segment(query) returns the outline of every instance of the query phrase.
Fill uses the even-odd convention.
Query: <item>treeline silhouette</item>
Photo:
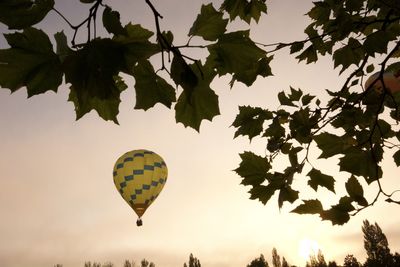
[[[363,221],[362,230],[364,237],[364,247],[367,253],[367,257],[362,264],[353,254],[346,255],[341,266],[335,261],[326,262],[325,257],[320,249],[316,255],[310,255],[305,267],[400,267],[400,254],[397,252],[391,253],[387,239],[381,228],[376,222],[372,224],[367,220]],[[289,264],[285,257],[281,258],[275,247],[272,250],[272,265],[269,265],[263,254],[261,254],[250,262],[246,267],[297,267],[299,266]],[[123,267],[155,267],[154,263],[144,259],[138,264],[134,261],[125,260]],[[188,262],[183,264],[183,267],[202,267],[199,259],[190,254]],[[115,267],[113,263],[109,262],[101,264],[97,262],[85,262],[84,267]],[[53,267],[63,267],[63,264],[57,264]]]

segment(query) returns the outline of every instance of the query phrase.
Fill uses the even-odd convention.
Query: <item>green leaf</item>
[[[332,122],[332,126],[336,128],[342,128],[347,132],[355,131],[354,130],[357,125],[358,125],[363,128],[366,126],[362,126],[368,119],[363,112],[361,108],[357,107],[351,107],[353,108],[348,108],[342,109],[340,113],[337,116]],[[341,139],[343,138],[342,136]]]
[[[272,75],[269,63],[273,57],[266,57],[266,52],[258,47],[249,37],[249,31],[238,31],[236,32],[226,33],[219,38],[217,43],[213,44],[208,47],[210,53],[208,60],[213,66],[213,68],[216,68],[219,75],[232,74],[232,79],[231,86],[236,80],[242,82],[248,86],[252,85],[258,76],[266,77]]]
[[[206,5],[202,5],[201,12],[197,17],[189,32],[189,36],[199,36],[208,41],[213,41],[217,40],[219,36],[223,34],[226,30],[227,22],[228,24],[228,19],[223,19],[223,13],[216,11],[211,2],[210,4]]]
[[[292,147],[292,143],[285,143],[280,147],[280,151],[284,154],[289,154],[289,151],[290,153]]]
[[[184,90],[179,97],[176,106],[175,104],[176,117],[176,121],[183,123],[186,128],[188,126],[199,131],[201,121],[205,119],[211,121],[215,115],[219,115],[218,97],[210,87],[210,83],[216,75],[213,69],[206,65],[202,66],[199,64],[193,64],[189,66],[197,77],[200,77],[197,84],[189,96]]]
[[[2,0],[0,3],[0,22],[8,26],[9,29],[24,29],[40,22],[54,6],[54,0],[34,0],[36,1],[28,0]]]
[[[356,178],[352,175],[345,184],[346,190],[351,198],[355,201],[360,205],[363,206],[367,206],[368,204],[367,200],[364,197],[364,193],[363,189],[361,185]]]
[[[0,50],[0,86],[9,89],[13,92],[24,86],[27,88],[28,97],[50,91],[57,91],[58,86],[62,84],[62,76],[61,63],[57,55],[53,52],[53,47],[48,37],[43,31],[33,28],[27,28],[21,33],[17,32],[12,34],[6,34],[4,35],[11,48]]]
[[[321,186],[326,188],[334,193],[335,193],[334,185],[335,181],[335,180],[332,176],[321,173],[322,172],[318,170],[314,168],[306,175],[310,177],[310,180],[308,181],[308,185],[314,189],[316,192],[318,188],[318,186]]]
[[[304,42],[294,42],[290,47],[290,54],[292,54],[298,52],[303,49],[304,45]]]
[[[374,160],[374,158],[371,153],[371,151],[365,151],[357,149],[352,149],[345,154],[339,161],[340,171],[345,171],[357,176],[361,176],[365,178],[366,182],[369,184],[374,181],[382,177],[382,171],[381,169]]]
[[[220,9],[229,12],[230,20],[234,20],[237,16],[238,17],[250,24],[252,18],[258,23],[261,13],[267,13],[267,7],[264,0],[252,0],[248,1],[238,0],[224,0],[223,4],[222,4]]]
[[[303,93],[300,88],[297,90],[292,87],[290,87],[291,93],[289,95],[289,99],[292,101],[299,101],[301,97],[303,94]]]
[[[120,34],[125,34],[126,32],[125,30],[122,26],[120,20],[120,16],[119,12],[113,10],[108,6],[106,6],[103,12],[102,18],[103,24],[107,32],[117,35]]]
[[[357,11],[361,9],[362,9],[364,2],[363,0],[347,0],[346,3],[345,8],[346,6],[346,10],[351,11],[349,12]]]
[[[338,49],[333,53],[334,65],[335,68],[341,65],[342,65],[342,68],[340,72],[341,73],[353,64],[358,65],[360,61],[364,58],[365,55],[360,42],[357,40],[353,38],[349,38],[348,44]]]
[[[350,85],[350,87],[357,85],[359,83],[359,79],[356,79],[352,81]]]
[[[252,186],[258,185],[265,181],[267,172],[270,170],[271,166],[267,158],[257,155],[251,152],[245,152],[240,154],[241,162],[239,167],[234,171],[243,178],[241,184],[246,185],[254,185]]]
[[[124,55],[119,44],[110,39],[95,39],[88,43],[81,49],[76,51],[65,59],[64,64],[65,75],[67,83],[71,83],[71,90],[69,100],[74,102],[77,119],[94,109],[105,120],[112,120],[117,123],[118,108],[120,101],[120,94],[127,87],[118,76],[118,73],[125,68]]]
[[[265,185],[261,185],[255,186],[249,191],[250,195],[250,199],[257,199],[265,205],[274,194],[276,191],[278,189],[270,184],[266,186]]]
[[[368,55],[374,56],[376,52],[377,53],[386,53],[388,44],[391,39],[388,34],[384,31],[377,31],[367,36],[365,40],[363,45]]]
[[[399,150],[395,152],[393,156],[395,162],[398,167],[400,166],[400,150]]]
[[[320,214],[323,210],[323,208],[321,203],[319,200],[315,199],[316,200],[303,200],[303,204],[298,205],[296,208],[291,211],[291,212],[301,214]]]
[[[316,21],[325,21],[329,20],[330,15],[331,11],[329,4],[323,1],[319,1],[317,2],[313,2],[314,6],[307,14],[310,18]]]
[[[64,62],[65,58],[74,52],[73,51],[68,45],[67,42],[67,38],[62,30],[61,32],[57,32],[54,36],[56,41],[56,53],[59,57],[61,62]]]
[[[292,114],[289,126],[291,132],[291,136],[299,142],[302,143],[310,143],[312,140],[311,130],[316,124],[316,118],[314,117],[310,117],[310,113],[309,108],[305,108],[305,109],[302,108],[297,111],[296,111]]]
[[[299,152],[295,149],[291,149],[288,154],[290,165],[291,166],[293,167],[298,165],[299,164],[298,162],[298,158],[297,153]]]
[[[280,139],[280,138],[285,136],[285,128],[281,125],[279,116],[276,116],[272,121],[272,122],[266,129],[263,136],[267,137],[271,137],[276,139]]]
[[[301,98],[302,105],[303,104],[305,106],[309,104],[310,104],[310,102],[316,97],[308,94],[307,94],[305,95]]]
[[[316,62],[318,59],[318,57],[315,49],[313,45],[311,45],[305,49],[300,55],[296,56],[296,57],[299,61],[300,62],[304,60],[306,60],[307,65],[308,64],[314,62]]]
[[[344,138],[339,136],[325,132],[314,137],[314,141],[316,142],[318,147],[322,152],[319,158],[329,158],[335,155],[344,153],[343,147],[341,144],[343,139]]]
[[[270,111],[259,108],[255,108],[248,106],[239,106],[239,113],[236,117],[235,121],[233,122],[232,126],[236,127],[237,129],[234,136],[235,138],[240,135],[248,136],[250,140],[254,137],[261,134],[263,130],[263,125],[266,120],[272,119],[272,114]]]
[[[374,71],[375,67],[373,64],[371,64],[367,66],[366,71],[368,73],[372,73]]]
[[[353,211],[354,209],[353,205],[351,204],[352,200],[351,198],[344,196],[346,197],[343,197],[339,200],[339,204],[332,206],[330,210],[324,211],[320,214],[320,217],[324,220],[330,220],[334,226],[336,224],[341,225],[345,223],[350,219],[349,212]]]
[[[163,48],[168,50],[172,45],[174,38],[173,33],[170,31],[163,31],[161,36],[163,37],[161,39],[160,37],[158,41],[160,45],[162,45]]]
[[[356,210],[355,209],[352,204],[352,199],[350,197],[346,196],[342,197],[341,198],[339,201],[339,204],[332,206],[338,208],[344,211],[350,212],[354,210]]]
[[[175,51],[173,59],[171,65],[171,77],[177,85],[180,85],[184,90],[186,97],[190,99],[195,88],[198,85],[201,74],[200,74],[198,79],[198,77],[193,69],[188,65],[179,51]]]
[[[120,99],[117,95],[118,95],[127,88],[127,86],[120,76],[114,76],[113,79],[114,80],[113,93],[117,96],[107,98],[103,98],[95,97],[91,96],[86,93],[79,90],[72,86],[70,88],[70,92],[68,100],[74,103],[76,115],[77,120],[84,116],[84,115],[92,110],[95,110],[99,116],[105,120],[111,120],[118,125],[118,121],[116,117],[118,114],[118,110]]]
[[[141,109],[146,110],[154,106],[155,104],[160,103],[164,104],[166,107],[170,108],[172,103],[176,101],[175,93],[175,89],[162,78],[156,74],[153,67],[150,62],[146,61],[141,61],[138,65],[134,67],[133,75],[135,79],[136,101],[135,109]]]
[[[331,208],[331,209],[321,212],[320,215],[321,219],[331,221],[333,225],[342,225],[347,222],[349,221],[350,217],[349,213],[345,211],[341,210],[337,208]]]
[[[296,107],[296,106],[293,102],[293,101],[289,99],[289,97],[284,93],[286,92],[282,91],[278,93],[278,99],[281,105],[291,106]]]
[[[279,208],[282,208],[284,202],[286,201],[290,203],[292,203],[297,200],[299,196],[299,192],[295,190],[293,190],[290,186],[286,186],[282,188],[281,187],[279,194],[278,200],[278,204]]]
[[[150,43],[149,38],[155,34],[148,30],[143,28],[139,25],[133,25],[129,23],[124,28],[124,34],[119,34],[114,36],[113,40],[115,44],[120,46],[121,51],[123,51],[126,67],[123,71],[129,74],[134,66],[140,61],[147,59],[157,53],[160,52],[160,48],[158,44]]]
[[[389,138],[394,137],[394,133],[391,128],[391,126],[387,121],[380,119],[377,122],[377,126],[379,130],[377,130],[374,132],[374,136],[372,138],[374,141],[376,137],[376,139],[379,140],[379,138]]]

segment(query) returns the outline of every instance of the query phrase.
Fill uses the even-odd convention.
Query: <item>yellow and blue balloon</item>
[[[122,155],[116,162],[114,166],[113,175],[114,183],[117,189],[123,198],[135,212],[138,216],[137,225],[141,227],[142,223],[141,218],[145,211],[155,200],[163,188],[167,180],[168,171],[165,161],[157,154],[148,150],[141,149],[139,150],[132,150]]]

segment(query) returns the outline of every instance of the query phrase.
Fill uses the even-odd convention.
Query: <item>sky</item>
[[[326,98],[324,88],[339,89],[346,78],[338,75],[329,58],[323,58],[316,64],[304,65],[284,51],[276,54],[271,67],[275,76],[257,80],[250,88],[238,83],[230,90],[228,77],[219,78],[213,84],[219,99],[221,115],[203,123],[199,133],[175,122],[174,112],[159,104],[146,112],[133,109],[135,102],[134,79],[126,78],[129,87],[123,94],[118,117],[119,125],[104,121],[93,111],[76,122],[73,104],[68,101],[68,85],[62,85],[57,93],[50,92],[28,99],[24,87],[11,95],[9,90],[0,89],[0,265],[6,267],[29,267],[50,266],[60,263],[67,267],[83,266],[84,261],[111,262],[120,267],[126,258],[138,262],[144,258],[162,267],[182,266],[192,252],[206,267],[227,266],[235,267],[244,266],[262,253],[270,261],[273,247],[292,264],[305,265],[300,253],[300,243],[318,244],[327,259],[342,263],[346,254],[353,254],[362,262],[365,258],[361,228],[363,220],[367,219],[380,225],[387,237],[392,251],[400,251],[400,236],[398,206],[381,202],[362,212],[342,226],[335,226],[314,216],[290,214],[290,207],[278,208],[276,195],[266,206],[249,198],[248,189],[240,184],[241,179],[234,171],[240,162],[239,153],[249,150],[264,155],[266,140],[256,139],[251,142],[245,138],[233,138],[235,129],[231,125],[241,104],[273,109],[278,106],[277,93],[292,86]],[[144,226],[137,228],[136,215],[119,195],[113,183],[112,171],[114,163],[120,155],[130,150],[142,148],[151,150],[161,155],[168,165],[169,173],[168,181],[160,195],[143,217]],[[311,6],[311,1],[277,0],[269,2],[268,16],[264,16],[258,25],[252,24],[252,37],[262,43],[272,43],[304,38],[303,30],[309,21],[304,15]],[[176,43],[185,43],[191,24],[204,1],[152,1],[164,18],[161,22],[161,28],[174,30]],[[114,0],[105,2],[120,12],[123,23],[131,21],[154,30],[154,18],[144,1]],[[87,14],[87,8],[76,1],[56,1],[56,7],[74,22],[80,22]],[[53,12],[38,27],[52,34],[63,29],[70,39],[72,35],[65,23]],[[398,171],[388,159],[385,163],[385,187],[390,188],[398,185]],[[339,173],[336,163],[321,161],[321,167],[339,180],[348,176]],[[2,48],[8,47],[1,36],[0,43]],[[327,201],[336,196],[326,193]],[[6,32],[5,26],[0,27],[1,32]],[[376,187],[367,192],[375,193]],[[221,1],[213,1],[217,7]]]

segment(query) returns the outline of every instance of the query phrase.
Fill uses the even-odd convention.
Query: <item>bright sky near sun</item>
[[[240,162],[239,153],[250,149],[264,155],[266,140],[233,139],[235,129],[230,127],[238,111],[238,105],[250,105],[273,109],[278,106],[276,94],[292,85],[323,96],[325,88],[336,89],[341,87],[345,77],[339,77],[330,59],[326,58],[313,65],[300,64],[285,51],[275,55],[272,70],[275,76],[258,80],[250,89],[239,83],[229,90],[229,77],[218,78],[213,85],[219,97],[221,114],[211,122],[203,122],[200,133],[175,123],[174,112],[160,105],[146,112],[133,109],[135,98],[132,79],[125,79],[130,86],[122,95],[118,125],[103,121],[93,112],[76,122],[73,104],[68,101],[68,86],[63,85],[57,94],[49,93],[28,99],[25,88],[11,95],[8,90],[0,89],[0,267],[43,267],[61,263],[66,267],[81,267],[85,261],[112,262],[121,267],[124,259],[139,261],[145,258],[161,267],[182,266],[191,252],[200,259],[202,266],[212,267],[221,266],[237,267],[244,266],[262,253],[270,261],[273,247],[292,264],[304,265],[304,255],[316,249],[321,249],[327,259],[342,263],[346,254],[355,254],[362,262],[365,258],[361,229],[362,221],[366,219],[379,224],[388,238],[391,251],[400,251],[400,238],[398,206],[380,203],[361,213],[343,226],[332,226],[330,222],[322,222],[318,217],[290,214],[287,207],[279,211],[275,196],[266,206],[248,198],[247,188],[240,185],[241,179],[233,171]],[[163,157],[169,168],[169,179],[160,195],[143,217],[144,226],[136,227],[136,215],[119,195],[113,183],[112,171],[115,160],[126,151],[142,148],[154,151]],[[309,23],[305,14],[311,6],[311,1],[275,0],[268,3],[269,15],[261,20],[259,25],[252,25],[254,39],[262,43],[287,42],[304,38],[303,29]],[[176,43],[185,43],[190,27],[203,1],[161,0],[153,2],[163,17],[161,28],[174,31]],[[154,18],[144,1],[118,0],[104,1],[120,12],[124,24],[130,21],[143,24],[147,28],[154,30]],[[56,1],[56,7],[74,22],[81,22],[88,12],[78,1]],[[50,13],[45,22],[37,26],[51,33],[64,29],[70,40],[72,35],[66,24],[54,13]],[[390,161],[384,164],[387,177],[386,187],[394,186],[399,173]],[[340,180],[335,163],[322,162],[325,169]],[[2,48],[7,47],[2,36],[0,42]],[[221,1],[213,1],[217,8]],[[336,196],[326,193],[327,198]],[[7,31],[2,25],[1,32]]]

